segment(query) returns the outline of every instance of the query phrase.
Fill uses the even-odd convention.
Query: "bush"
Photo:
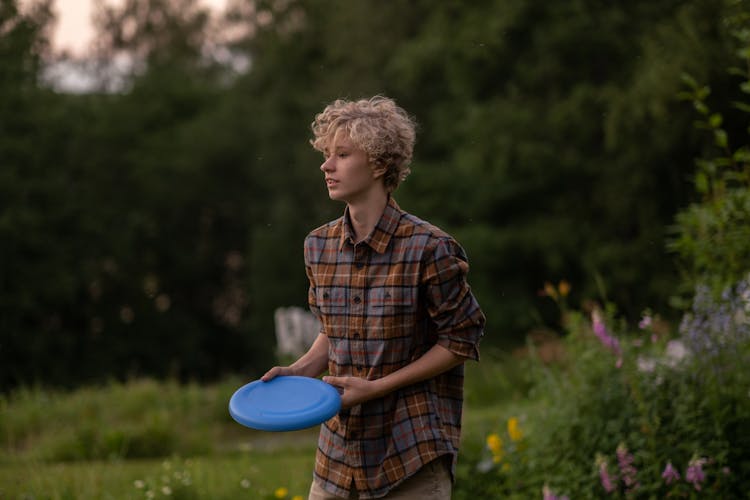
[[[458,498],[526,498],[541,495],[547,500],[559,498],[697,498],[741,498],[750,490],[750,372],[745,368],[750,362],[750,145],[731,148],[723,114],[711,111],[707,101],[711,89],[685,77],[691,89],[681,97],[690,100],[702,117],[696,125],[709,131],[717,156],[697,161],[695,184],[698,200],[678,214],[670,244],[685,272],[678,294],[688,298],[673,302],[686,312],[677,332],[659,331],[650,315],[645,316],[636,332],[616,316],[613,306],[603,310],[593,304],[584,312],[567,310],[564,301],[559,302],[567,332],[565,362],[549,367],[538,363],[534,369],[533,405],[524,420],[526,429],[514,437],[511,428],[519,425],[516,415],[503,415],[509,429],[489,434],[485,449],[473,455],[474,467],[460,469]],[[723,27],[734,39],[744,69],[731,68],[731,72],[742,77],[739,88],[745,97],[732,105],[744,113],[750,112],[750,31],[746,28],[750,15],[744,1],[729,5],[739,10],[726,18]],[[548,296],[559,299],[561,295],[548,292]]]
[[[699,295],[679,331],[671,335],[658,334],[647,316],[638,332],[628,332],[610,310],[605,313],[595,308],[588,314],[572,311],[568,316],[569,334],[565,341],[568,363],[555,366],[536,365],[532,410],[519,421],[516,416],[505,415],[509,428],[489,435],[483,454],[473,456],[474,468],[464,469],[459,498],[527,498],[540,495],[546,487],[546,498],[553,498],[556,492],[573,498],[694,496],[700,494],[718,498],[739,498],[750,489],[750,438],[744,430],[750,427],[750,372],[739,368],[750,362],[750,275],[736,287],[724,292],[724,299],[711,302]],[[732,323],[712,321],[716,315],[728,315]],[[698,335],[707,341],[696,343]]]
[[[741,10],[726,18],[725,24],[740,60],[740,67],[730,67],[729,72],[740,77],[738,84],[739,96],[725,113],[712,110],[707,101],[712,91],[708,86],[700,85],[689,75],[682,76],[690,89],[680,94],[682,98],[691,102],[701,117],[695,126],[708,132],[713,153],[710,158],[697,159],[693,182],[699,199],[678,213],[669,245],[683,269],[684,283],[689,294],[696,285],[707,286],[716,294],[737,283],[738,279],[750,269],[750,144],[733,145],[725,123],[732,121],[742,121],[744,130],[747,126],[747,117],[750,110],[750,32],[747,28],[750,12],[742,11],[742,3],[736,5]],[[724,116],[731,111],[740,112],[740,117]]]

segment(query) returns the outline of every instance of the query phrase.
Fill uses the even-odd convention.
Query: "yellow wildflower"
[[[502,472],[508,472],[511,468],[511,467],[510,463],[506,462],[502,464],[501,469]]]
[[[302,495],[294,495],[296,496],[292,497],[292,500],[304,500]]]
[[[486,443],[488,448],[496,455],[502,453],[503,444],[502,440],[498,434],[493,433],[487,436]]]
[[[523,433],[520,428],[518,419],[515,417],[511,417],[507,423],[507,428],[508,434],[511,440],[511,441],[515,442],[520,441],[523,437]]]
[[[283,499],[287,497],[288,493],[288,489],[284,487],[281,487],[276,489],[274,493],[274,497],[278,499]]]
[[[569,282],[565,280],[561,280],[558,286],[558,288],[559,292],[562,297],[566,297],[569,293],[571,289],[571,286]]]

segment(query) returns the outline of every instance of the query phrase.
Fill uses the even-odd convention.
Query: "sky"
[[[91,40],[92,33],[91,20],[93,0],[54,0],[55,10],[58,17],[57,23],[53,37],[53,44],[57,50],[66,50],[75,55],[80,55],[85,51]],[[201,4],[210,6],[221,10],[226,4],[226,0],[199,0]],[[110,4],[118,4],[119,0],[106,0]]]

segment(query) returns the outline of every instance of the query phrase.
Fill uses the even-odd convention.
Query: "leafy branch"
[[[700,116],[694,123],[696,128],[707,131],[712,137],[713,145],[718,151],[714,157],[697,159],[694,180],[695,189],[702,199],[678,213],[673,231],[676,235],[667,245],[680,256],[686,271],[686,283],[692,288],[699,283],[708,284],[717,293],[734,283],[750,268],[750,174],[750,145],[746,139],[738,148],[732,146],[723,113],[711,109],[707,101],[712,92],[708,85],[700,85],[691,75],[684,74],[681,78],[688,88],[677,96],[691,103]],[[728,30],[732,37],[732,42],[738,47],[735,52],[743,65],[729,67],[729,73],[740,77],[739,87],[743,100],[731,102],[731,107],[750,115],[750,30],[747,26],[749,13],[743,12],[727,18]]]

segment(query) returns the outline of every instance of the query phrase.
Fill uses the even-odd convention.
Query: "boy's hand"
[[[381,396],[378,391],[378,386],[375,381],[371,381],[355,377],[344,377],[324,376],[323,381],[337,388],[341,396],[342,409],[349,408]]]

